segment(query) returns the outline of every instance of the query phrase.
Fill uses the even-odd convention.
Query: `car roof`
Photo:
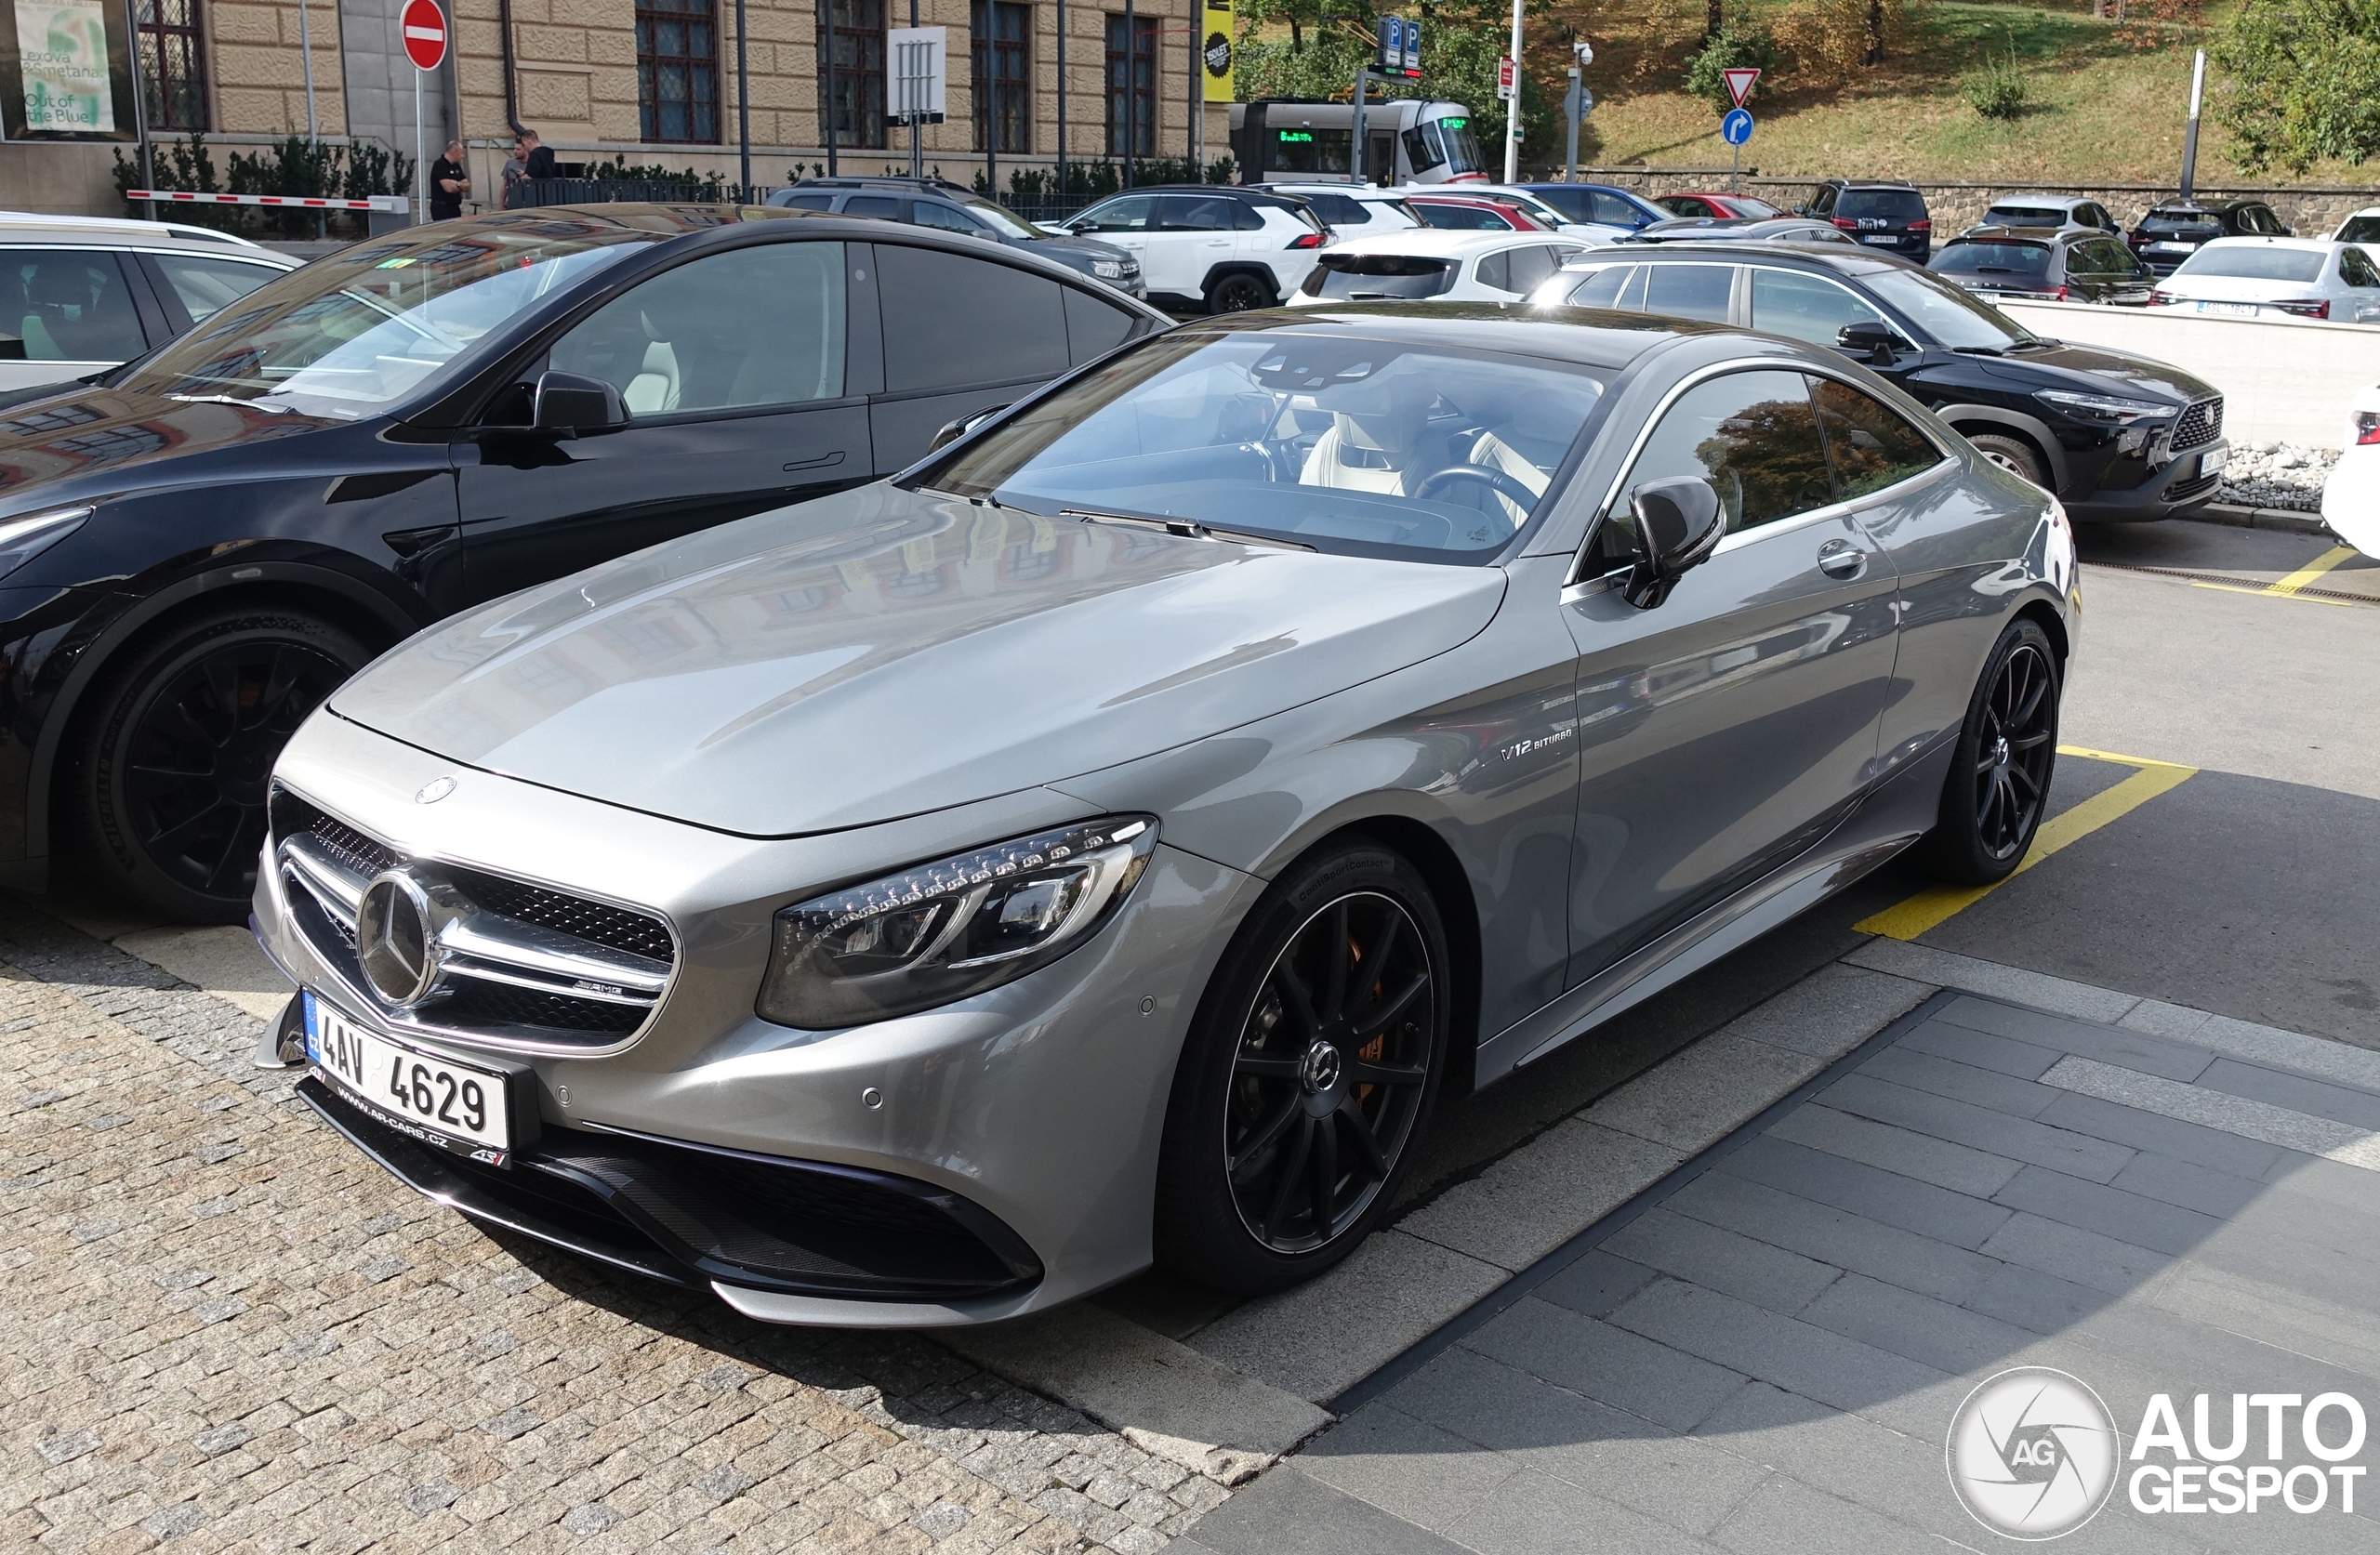
[[[1850,245],[1814,245],[1759,241],[1707,241],[1677,245],[1662,244],[1598,246],[1587,250],[1564,262],[1566,271],[1610,262],[1709,262],[1713,257],[1810,266],[1854,277],[1921,268],[1897,257]]]
[[[1341,184],[1325,181],[1302,182],[1287,180],[1272,180],[1259,185],[1240,186],[1202,186],[1207,187],[1236,187],[1302,197],[1317,194],[1336,194],[1354,199],[1387,203],[1409,197],[1408,192],[1368,184]]]
[[[1540,231],[1476,231],[1417,227],[1388,233],[1366,234],[1335,242],[1323,253],[1403,253],[1420,257],[1461,257],[1508,247],[1541,245],[1561,240],[1559,234]]]
[[[245,239],[184,224],[99,217],[56,217],[32,213],[0,212],[0,241],[32,242],[188,252],[231,251],[245,258],[264,257],[294,266],[298,261]]]
[[[2009,204],[2028,204],[2069,209],[2079,204],[2098,203],[2087,196],[2019,192],[1993,196],[1989,204],[1994,206]]]
[[[1344,335],[1355,331],[1393,343],[1440,344],[1458,348],[1540,357],[1618,372],[1654,349],[1682,336],[1733,332],[1726,326],[1649,314],[1596,310],[1540,310],[1518,303],[1408,302],[1327,304],[1291,310],[1192,321],[1177,326],[1175,333],[1290,330]]]
[[[1176,183],[1154,185],[1142,185],[1127,190],[1117,190],[1099,198],[1094,204],[1128,195],[1160,194],[1224,196],[1241,200],[1248,204],[1290,209],[1303,208],[1308,203],[1300,195],[1281,192],[1272,189],[1245,185]]]
[[[1953,236],[1948,243],[1997,243],[2026,242],[2047,245],[2062,244],[2069,244],[2091,240],[2097,230],[2078,231],[2069,228],[1996,224],[1978,227]]]
[[[2271,235],[2268,234],[2242,234],[2218,237],[2201,245],[2200,252],[2215,248],[2234,248],[2259,246],[2317,251],[2330,253],[2345,247],[2359,246],[2324,238]]]

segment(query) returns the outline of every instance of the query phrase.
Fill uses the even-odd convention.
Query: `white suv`
[[[1064,224],[1063,231],[1114,244],[1138,257],[1151,303],[1177,311],[1229,312],[1276,306],[1302,284],[1329,232],[1302,199],[1240,187],[1184,185],[1136,190],[1104,200]]]

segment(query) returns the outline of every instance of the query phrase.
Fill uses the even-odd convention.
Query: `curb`
[[[2320,515],[2269,508],[2256,508],[2227,503],[2211,502],[2173,517],[2194,521],[2214,523],[2235,527],[2263,529],[2313,535],[2332,534]]]

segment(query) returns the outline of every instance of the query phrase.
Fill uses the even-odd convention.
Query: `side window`
[[[1068,366],[1063,284],[986,257],[881,243],[876,247],[880,296],[899,302],[884,307],[882,323],[887,392],[894,393],[1016,381],[1061,373]]]
[[[1076,366],[1098,357],[1131,336],[1136,322],[1135,316],[1076,288],[1062,288],[1070,361]]]
[[[1665,264],[1646,266],[1646,299],[1639,305],[1644,311],[1722,323],[1728,322],[1735,267],[1711,264]]]
[[[1885,323],[1881,313],[1835,282],[1803,272],[1756,268],[1752,272],[1752,327],[1832,348],[1843,326],[1864,322]]]
[[[970,235],[979,234],[982,229],[972,217],[957,210],[932,201],[919,200],[913,203],[916,224]]]
[[[1594,222],[1633,229],[1644,225],[1644,217],[1633,206],[1617,196],[1605,191],[1591,191],[1592,218]]]
[[[1177,195],[1162,197],[1157,201],[1157,214],[1162,229],[1167,231],[1227,231],[1234,229],[1237,202],[1220,197]]]
[[[1764,370],[1728,374],[1696,385],[1665,412],[1620,488],[1623,508],[1628,493],[1649,481],[1684,476],[1707,478],[1718,491],[1729,533],[1756,527],[1823,507],[1836,499],[1805,381],[1798,373]]]
[[[2347,284],[2353,287],[2368,287],[2380,286],[2380,268],[2376,268],[2362,249],[2349,245],[2340,250],[2340,275]]]
[[[1511,251],[1508,256],[1510,266],[1510,290],[1524,295],[1530,293],[1554,273],[1567,252],[1576,252],[1547,245],[1534,245]]]
[[[1233,211],[1233,218],[1230,224],[1232,230],[1242,231],[1261,231],[1265,230],[1266,223],[1262,211],[1250,204],[1238,201],[1227,201]]]
[[[1823,217],[1832,210],[1836,191],[1832,185],[1824,185],[1818,190],[1808,207],[1808,214],[1814,217]]]
[[[1569,306],[1609,309],[1617,306],[1621,290],[1635,267],[1624,264],[1601,266],[1586,271],[1567,300]]]
[[[823,193],[796,193],[787,196],[778,203],[787,207],[820,211],[831,211],[834,196]]]
[[[846,328],[844,244],[826,242],[785,242],[698,258],[642,283],[594,313],[556,342],[549,356],[552,368],[605,379],[619,388],[631,415],[641,417],[798,404],[842,396]],[[721,297],[752,299],[756,307],[724,309]]]
[[[155,255],[152,260],[187,312],[193,326],[233,301],[274,279],[284,272],[267,266],[233,260],[171,255]]]
[[[1504,251],[1482,257],[1476,263],[1474,276],[1480,285],[1496,290],[1510,293],[1517,291],[1511,279],[1511,262],[1514,257],[1511,251]]]
[[[1825,437],[1838,490],[1844,500],[1880,491],[1922,473],[1942,461],[1939,450],[1899,413],[1863,391],[1829,378],[1812,377],[1811,393]]]
[[[884,195],[860,194],[849,197],[841,210],[843,215],[895,220],[901,219],[901,200],[896,197]]]
[[[1151,213],[1156,204],[1153,196],[1126,196],[1099,204],[1084,217],[1091,223],[1090,230],[1100,232],[1144,232],[1151,225]]]
[[[149,349],[116,257],[104,251],[0,249],[0,360],[121,362]]]

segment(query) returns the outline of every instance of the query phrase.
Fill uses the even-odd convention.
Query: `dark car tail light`
[[[1931,218],[1921,218],[1910,221],[1907,225],[1907,230],[1913,233],[1930,233],[1932,227]]]
[[[2174,295],[2160,289],[2151,291],[2148,303],[2149,307],[2172,306],[2176,300]]]
[[[1292,239],[1287,246],[1291,250],[1307,250],[1321,247],[1325,240],[1324,234],[1317,232],[1305,232]]]
[[[2064,301],[2069,299],[2069,287],[2066,284],[2062,283],[2056,288],[2054,296],[2054,300]]]
[[[2288,299],[2275,302],[2271,305],[2291,315],[2314,319],[2325,319],[2329,318],[2330,305],[2329,299]]]
[[[2380,412],[2361,411],[2354,413],[2353,425],[2355,436],[2354,441],[2357,445],[2368,445],[2380,444]]]
[[[1839,217],[1831,218],[1831,225],[1841,230],[1857,231],[1858,224],[1855,220]]]

